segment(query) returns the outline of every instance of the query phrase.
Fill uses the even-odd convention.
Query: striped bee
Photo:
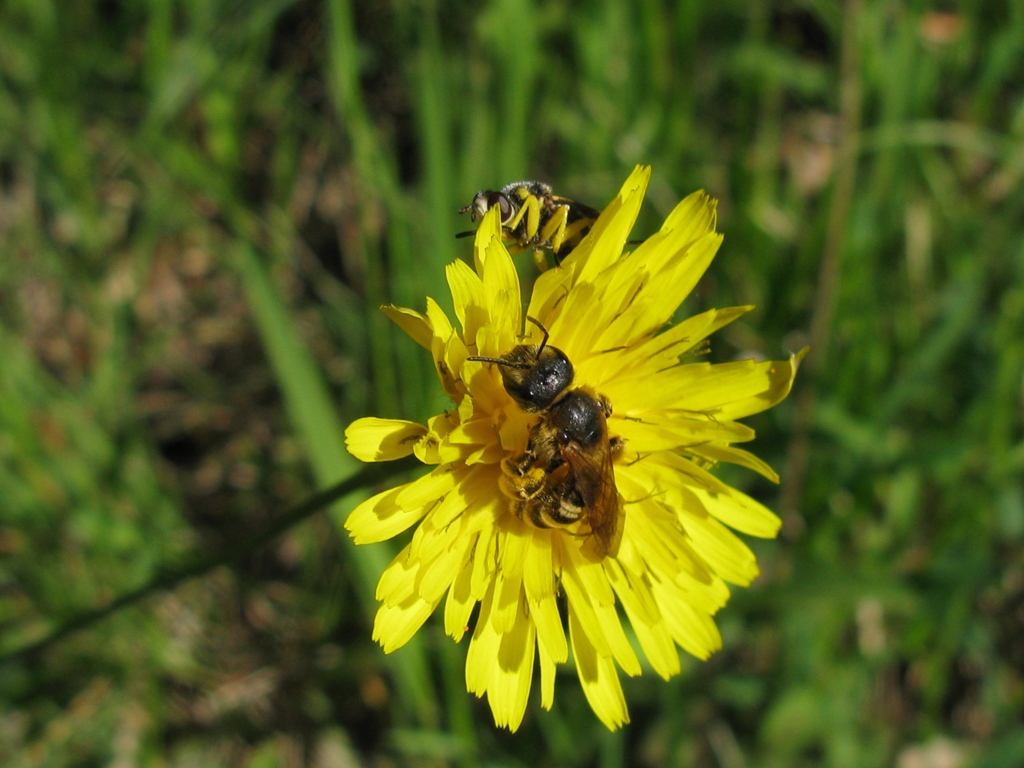
[[[507,239],[515,244],[509,251],[514,255],[532,246],[535,260],[542,271],[547,267],[542,249],[550,249],[556,266],[579,244],[599,215],[595,209],[565,197],[554,195],[549,185],[535,181],[520,181],[508,184],[499,191],[483,190],[476,194],[471,204],[460,209],[460,213],[470,213],[474,223],[479,222],[492,207],[499,207],[503,232]],[[474,234],[472,230],[456,235],[462,237]]]

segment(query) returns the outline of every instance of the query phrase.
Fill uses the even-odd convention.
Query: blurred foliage
[[[1024,341],[1024,4],[1011,2],[616,2],[540,3],[530,0],[388,2],[10,0],[0,8],[0,762],[5,766],[683,766],[1016,766],[1024,764],[1024,443],[1021,420]],[[637,162],[654,165],[653,183],[635,235],[649,232],[684,194],[702,186],[719,198],[724,247],[688,308],[754,303],[759,310],[719,335],[714,357],[775,356],[817,342],[793,398],[755,420],[757,452],[785,473],[783,494],[744,473],[722,473],[785,514],[784,537],[756,545],[765,573],[720,614],[726,649],[666,684],[651,673],[625,683],[633,724],[611,735],[593,718],[571,671],[562,678],[552,713],[533,705],[518,735],[495,730],[486,706],[464,692],[463,653],[432,622],[409,647],[387,658],[370,639],[375,577],[393,552],[386,544],[355,550],[337,526],[353,498],[242,559],[150,596],[33,654],[18,653],[71,619],[141,587],[197,552],[217,551],[356,469],[341,447],[343,424],[363,414],[419,419],[445,405],[426,355],[376,311],[384,301],[422,309],[426,294],[449,306],[442,266],[469,251],[456,210],[479,189],[533,176],[600,207]]]

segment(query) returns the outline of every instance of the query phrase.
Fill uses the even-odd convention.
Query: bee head
[[[505,390],[525,412],[543,412],[552,405],[572,383],[574,376],[574,369],[566,354],[559,349],[545,344],[532,345],[518,345],[500,358],[470,357],[466,359],[495,363],[500,366]]]
[[[520,345],[515,347],[497,363],[501,366],[504,386],[508,394],[527,412],[538,412],[548,409],[573,382],[574,369],[567,356],[560,349],[550,346]]]
[[[506,224],[514,217],[516,210],[510,198],[503,192],[483,190],[476,194],[471,204],[463,208],[458,212],[463,213],[469,212],[474,223],[480,221],[492,207],[498,207],[502,225]]]
[[[526,412],[539,412],[547,409],[562,396],[563,392],[571,385],[574,377],[573,365],[563,351],[547,344],[549,334],[540,321],[528,316],[529,321],[541,329],[544,335],[540,345],[530,344],[519,344],[499,358],[473,356],[466,359],[499,364],[501,369],[504,387],[509,395]]]

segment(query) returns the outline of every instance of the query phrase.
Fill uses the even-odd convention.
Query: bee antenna
[[[470,356],[465,359],[468,361],[473,361],[488,362],[512,368],[521,369],[528,369],[532,367],[530,364],[522,363],[512,363],[502,359],[489,357],[477,356]]]
[[[543,333],[543,339],[537,351],[537,357],[539,358],[549,339],[549,333],[543,324],[538,320],[528,315],[526,319],[536,325]]]
[[[458,233],[454,236],[458,239],[467,237],[475,234],[475,230],[469,230],[471,231],[466,231]]]

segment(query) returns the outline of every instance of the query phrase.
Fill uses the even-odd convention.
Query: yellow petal
[[[604,634],[609,640],[613,653],[613,657],[625,673],[632,677],[639,676],[642,671],[640,664],[635,652],[625,634],[619,615],[613,606],[597,606],[594,611]]]
[[[581,267],[577,273],[576,283],[592,282],[598,274],[619,259],[626,241],[638,215],[650,178],[650,166],[637,166],[624,183],[615,201],[607,207],[595,223],[585,240],[591,243],[581,243],[570,256],[581,262]],[[585,246],[590,245],[589,251]]]
[[[498,488],[497,479],[500,469],[494,466],[476,465],[464,472],[453,489],[433,511],[430,520],[431,527],[435,529],[446,528],[459,517],[470,513],[482,507],[488,508],[498,497]]]
[[[447,439],[452,429],[458,425],[457,413],[451,412],[444,412],[429,419],[427,424],[429,431],[415,446],[414,453],[419,460],[426,464],[435,464],[450,463],[458,460],[461,456],[461,452],[457,449],[453,450]]]
[[[681,509],[689,505],[689,513],[701,515],[703,509],[736,530],[752,535],[767,538],[775,537],[780,527],[779,518],[770,510],[741,492],[726,484],[713,475],[682,456],[667,452],[633,467],[621,469],[618,474],[630,475],[630,479],[642,486],[645,482],[642,478],[646,473],[653,479],[646,481],[652,485],[666,487],[660,498],[669,507]],[[699,504],[693,505],[691,496],[696,496]]]
[[[459,379],[455,372],[460,370],[470,353],[463,339],[457,333],[453,333],[442,346],[437,364],[438,373],[451,389],[449,393],[457,404],[461,402],[461,398],[467,394],[467,390],[465,382]]]
[[[665,268],[657,271],[652,270],[652,279],[646,284],[642,296],[630,306],[634,316],[632,320],[635,338],[652,333],[669,321],[677,308],[687,297],[708,268],[722,242],[722,235],[715,233],[709,233],[680,251],[672,243],[663,244]]]
[[[723,371],[717,372],[722,380],[719,382],[720,392],[713,396],[705,390],[705,401],[715,400],[723,404],[719,412],[722,418],[735,419],[758,413],[773,406],[785,398],[790,392],[799,362],[806,353],[806,349],[793,356],[787,361],[772,361],[754,364],[725,364],[742,370],[747,375],[737,380],[733,378],[731,368],[725,376]]]
[[[686,449],[687,454],[703,458],[713,463],[725,462],[743,466],[760,474],[767,479],[774,483],[780,483],[780,478],[772,467],[755,455],[737,447],[722,444],[706,443],[696,446],[692,446]]]
[[[686,602],[694,608],[710,615],[714,615],[728,602],[730,595],[729,587],[723,579],[716,575],[708,582],[697,581],[691,575],[681,571],[671,580],[674,586],[681,590]]]
[[[467,555],[462,563],[458,574],[451,584],[446,601],[444,618],[446,633],[458,643],[468,629],[468,623],[477,601],[473,596],[470,588],[473,569],[472,559],[469,555],[475,547],[476,536],[472,536],[467,545]]]
[[[711,232],[692,243],[678,238],[674,233],[660,232],[646,239],[636,251],[624,257],[594,280],[596,295],[592,307],[592,321],[602,332],[591,347],[595,352],[634,345],[661,329],[696,284],[712,260],[721,241],[721,236]]]
[[[418,440],[428,432],[425,426],[409,421],[368,417],[359,419],[348,426],[345,432],[346,446],[349,452],[359,460],[369,462],[388,461],[411,455]]]
[[[506,530],[502,532],[499,547],[503,555],[496,573],[496,583],[494,605],[492,609],[492,621],[495,625],[495,631],[502,633],[510,631],[516,620],[516,614],[519,609],[520,597],[522,590],[522,565],[525,558],[526,545],[525,541],[529,534],[525,532],[526,525],[513,517],[508,521]]]
[[[698,413],[705,412],[720,420],[736,419],[760,412],[776,404],[788,395],[800,360],[805,352],[791,357],[789,361],[773,361],[757,362],[750,360],[719,364],[699,363],[684,364],[666,370],[647,381],[643,402],[648,408],[676,408]]]
[[[396,605],[415,595],[415,580],[422,563],[417,559],[410,556],[410,548],[408,544],[391,562],[384,570],[377,584],[375,595],[376,599],[388,605]]]
[[[621,565],[616,561],[610,560],[604,564],[614,588],[621,601],[643,651],[655,671],[665,680],[681,671],[679,657],[672,637],[664,623],[651,595],[639,577],[630,578],[624,573]]]
[[[451,465],[443,465],[424,476],[404,486],[396,499],[397,504],[404,509],[409,510],[419,509],[430,502],[440,501],[459,482],[466,473]]]
[[[504,520],[506,513],[506,500],[499,494],[494,494],[474,502],[458,519],[459,536],[467,536],[480,533],[486,530],[493,532]]]
[[[568,648],[555,597],[551,596],[535,600],[529,599],[530,611],[535,623],[539,640],[551,660],[556,663],[564,663],[568,657]]]
[[[606,330],[597,342],[597,350],[615,350],[574,362],[578,381],[605,393],[604,382],[622,378],[641,382],[676,364],[679,358],[692,350],[709,335],[751,310],[751,305],[717,310],[712,309],[691,318],[637,343],[634,330],[630,328],[628,334],[618,331],[618,322]],[[615,349],[624,344],[631,345],[621,349]]]
[[[525,555],[525,560],[523,566],[523,575],[524,585],[529,596],[538,601],[555,595],[555,563],[553,562],[552,541],[553,532],[551,530],[535,529],[532,533]]]
[[[569,618],[570,638],[579,678],[586,697],[592,709],[605,726],[614,731],[624,724],[630,722],[625,700],[612,657],[598,653],[592,641],[592,636],[585,632],[577,617],[574,604],[570,603],[568,612]]]
[[[645,312],[643,299],[644,287],[652,278],[647,269],[626,269],[624,264],[617,268],[606,270],[595,284],[594,312],[588,321],[596,326],[590,352],[598,352],[604,359],[606,350],[632,351],[628,347],[637,341],[646,331],[637,329],[637,318]]]
[[[520,725],[524,715],[532,682],[536,643],[535,628],[525,605],[521,605],[520,610],[516,612],[517,620],[511,630],[502,635],[494,674],[488,692],[488,699],[496,723],[499,727],[506,726],[514,733]]]
[[[573,282],[573,273],[569,266],[557,266],[541,274],[534,283],[527,315],[539,320],[544,326],[549,328],[556,314],[556,310],[571,290]],[[528,324],[525,329],[524,343],[539,343],[541,334],[532,324]],[[573,251],[570,257],[582,248],[582,244]]]
[[[550,710],[553,704],[555,682],[556,666],[556,659],[550,655],[544,643],[539,641],[538,646],[539,663],[541,675],[541,705],[545,710]],[[564,658],[557,662],[558,663],[564,663]]]
[[[458,576],[472,551],[473,539],[457,538],[450,547],[444,550],[435,558],[422,566],[416,578],[416,590],[420,597],[426,601],[437,604]]]
[[[682,594],[665,584],[656,582],[651,586],[659,603],[663,608],[663,614],[666,624],[674,639],[685,651],[698,658],[704,660],[721,648],[721,636],[711,616],[705,612],[694,609]]]
[[[429,562],[440,556],[443,552],[451,547],[459,534],[458,526],[439,523],[436,507],[424,519],[414,533],[410,545],[411,557],[423,562]],[[457,494],[453,491],[439,507]]]
[[[746,586],[758,575],[759,571],[755,557],[748,547],[722,524],[713,518],[684,515],[683,525],[688,535],[693,541],[694,548],[717,574],[730,583]]]
[[[396,606],[381,605],[375,618],[373,633],[373,639],[381,644],[385,653],[390,653],[404,645],[416,633],[436,607],[436,603],[430,604],[417,597],[412,597]]]
[[[578,286],[566,296],[561,311],[547,327],[550,334],[549,344],[560,349],[572,360],[579,359],[590,352],[592,338],[602,327],[593,315],[600,311],[600,305],[595,303],[595,290],[591,284],[585,283]]]
[[[651,357],[665,355],[676,358],[693,348],[698,343],[713,333],[754,309],[754,305],[743,305],[729,308],[713,309],[687,319],[663,333],[653,337],[640,347],[640,354]]]
[[[456,444],[481,445],[495,442],[496,431],[494,425],[488,416],[483,416],[464,422],[452,430],[448,437],[449,442]]]
[[[640,412],[627,410],[624,414],[614,410],[607,426],[611,435],[625,438],[627,451],[644,455],[711,441],[734,442],[743,442],[751,440],[755,437],[754,431],[746,425],[737,422],[716,419],[711,415],[678,412],[674,414],[666,410],[655,410]],[[610,389],[602,393],[611,398]],[[617,401],[612,398],[613,408]]]
[[[634,622],[631,615],[630,620],[642,649],[652,668],[663,680],[668,680],[681,672],[681,665],[678,653],[671,634],[662,619],[652,625],[641,622]],[[630,615],[629,608],[626,615]]]
[[[494,630],[489,619],[493,600],[493,584],[480,599],[480,610],[468,650],[465,670],[467,690],[481,697],[485,695],[490,682],[493,667],[498,651],[501,637]]]
[[[781,521],[771,510],[743,493],[721,482],[711,488],[689,485],[687,489],[696,496],[707,511],[714,517],[734,529],[747,534],[764,538],[775,538],[781,526]]]
[[[697,551],[685,534],[676,511],[669,509],[660,496],[638,496],[633,504],[627,503],[626,512],[629,535],[642,557],[652,571],[665,579],[672,579],[677,573],[687,573],[695,580],[706,583],[712,582],[712,574],[701,553]],[[632,495],[641,490],[635,479],[641,476],[635,466],[622,473],[621,491]],[[626,553],[620,553],[620,559],[629,557],[631,550],[627,549]],[[653,487],[648,486],[646,490],[649,495]],[[699,511],[704,512],[703,508],[698,506]]]
[[[501,634],[494,631],[494,623],[489,619],[494,591],[489,591],[482,601],[480,613],[467,655],[466,670],[467,690],[481,697],[486,694],[496,725],[515,731],[521,723],[524,714],[532,680],[536,640],[534,627],[525,606],[517,614],[519,618],[509,632]]]
[[[398,487],[379,493],[359,504],[349,515],[344,525],[356,544],[374,543],[387,540],[407,529],[421,519],[426,512],[426,507],[404,510],[397,502],[397,498],[406,486]]]
[[[486,592],[493,587],[493,578],[497,553],[497,530],[493,527],[489,527],[482,530],[477,541],[473,559],[473,571],[471,579],[471,594],[478,600],[482,600]],[[479,623],[482,618],[477,618]]]
[[[500,221],[500,212],[498,206],[490,208],[479,225],[474,240],[474,264],[477,274],[483,275],[487,267],[487,259],[496,240],[501,245],[502,233]]]
[[[499,427],[499,439],[502,450],[511,453],[519,453],[527,448],[529,435],[533,427],[537,422],[536,414],[529,414],[516,407],[504,408],[505,420]]]
[[[437,360],[437,345],[446,343],[454,331],[450,321],[447,316],[435,300],[428,296],[426,300],[427,311],[426,309],[427,321],[433,329],[434,339],[431,345],[431,350]]]
[[[451,348],[458,342],[461,346],[461,341],[455,333],[450,321],[438,304],[431,298],[427,296],[427,318],[435,332],[431,346],[431,352],[439,382],[446,393],[458,402],[465,394],[464,386],[456,377],[452,371],[458,370],[451,362]]]
[[[653,624],[660,620],[660,610],[651,593],[647,580],[654,576],[648,570],[641,558],[625,558],[621,556],[622,552],[627,552],[632,548],[624,547],[620,552],[620,558],[610,559],[604,565],[616,594],[624,603],[628,602],[636,616],[642,623]]]
[[[582,554],[578,541],[573,540],[567,544],[563,537],[562,561],[583,592],[588,595],[593,605],[608,606],[613,606],[615,602],[614,594],[601,563],[588,560]]]
[[[417,343],[429,351],[432,347],[432,343],[434,336],[433,329],[429,320],[425,314],[392,305],[385,305],[380,307],[381,311],[393,321]]]
[[[500,446],[497,442],[492,442],[467,454],[465,458],[465,462],[467,466],[471,466],[479,464],[488,465],[495,465],[499,463],[503,457],[503,453]]]
[[[660,231],[672,234],[683,243],[693,242],[705,234],[715,230],[717,217],[717,201],[709,196],[701,189],[689,195],[676,205],[663,224]]]
[[[614,593],[604,568],[600,563],[593,563],[585,559],[578,547],[572,543],[561,549],[566,556],[564,560],[563,583],[568,601],[574,608],[583,629],[587,632],[601,655],[611,655],[628,675],[635,676],[641,672],[639,662],[625,635],[615,607]]]
[[[447,279],[451,292],[456,316],[463,329],[463,337],[469,341],[475,338],[476,329],[487,322],[486,300],[482,282],[477,274],[463,261],[457,260],[447,265],[446,270]]]
[[[515,334],[519,331],[522,323],[521,316],[522,306],[519,278],[512,260],[500,237],[495,236],[491,239],[484,258],[482,271],[483,291],[489,302],[492,326],[500,335],[497,344],[498,348],[504,350],[511,348]]]
[[[549,658],[558,663],[565,663],[568,653],[568,647],[557,605],[555,589],[555,574],[552,552],[551,537],[556,534],[549,530],[534,530],[526,551],[522,572],[523,576],[523,585],[536,626],[539,642],[545,648]]]

